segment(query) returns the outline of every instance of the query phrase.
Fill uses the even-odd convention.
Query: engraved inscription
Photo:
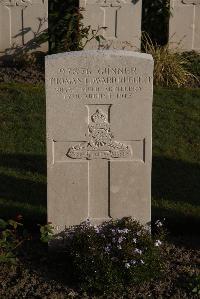
[[[153,78],[146,73],[142,73],[138,71],[136,66],[130,67],[116,67],[118,66],[100,67],[98,66],[92,69],[82,67],[78,68],[62,68],[58,69],[57,76],[56,73],[53,77],[49,78],[49,82],[51,86],[55,88],[56,93],[61,95],[63,94],[65,99],[70,100],[98,100],[102,101],[107,100],[117,100],[130,99],[134,97],[135,93],[139,93],[150,84],[152,84]]]
[[[125,158],[131,156],[131,151],[130,147],[122,143],[114,141],[114,137],[110,130],[110,125],[105,114],[98,108],[95,113],[91,117],[91,121],[88,126],[89,134],[89,141],[85,143],[81,143],[77,145],[70,148],[67,153],[67,156],[73,159],[85,159],[89,160],[96,159],[102,159],[121,158]]]
[[[117,5],[120,5],[126,3],[126,0],[97,0],[96,2],[97,4],[106,5],[113,6],[113,7]]]

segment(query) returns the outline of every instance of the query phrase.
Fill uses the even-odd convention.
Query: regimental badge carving
[[[6,6],[17,6],[28,7],[26,6],[32,5],[32,0],[0,0],[0,4],[2,4]]]
[[[73,159],[86,159],[90,160],[95,159],[101,159],[122,158],[126,158],[131,156],[131,150],[129,146],[119,142],[115,141],[113,136],[110,130],[110,125],[108,121],[106,116],[101,109],[97,109],[95,113],[91,116],[91,120],[88,126],[89,136],[89,141],[74,146],[69,149],[66,155]]]
[[[184,4],[191,5],[200,5],[200,0],[182,0],[183,5]]]

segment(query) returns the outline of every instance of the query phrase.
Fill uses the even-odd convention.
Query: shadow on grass
[[[3,199],[11,200],[14,204],[14,202],[18,202],[21,204],[29,204],[33,206],[41,205],[45,205],[46,203],[46,184],[41,182],[36,182],[31,180],[18,178],[10,176],[4,175],[0,175],[1,186],[0,189],[0,198],[5,198]]]
[[[5,218],[15,218],[17,214],[21,214],[27,224],[31,224],[35,221],[42,223],[46,221],[46,209],[47,199],[45,176],[46,178],[46,159],[45,155],[15,154],[0,154],[0,167],[7,168],[1,172],[0,177],[0,207],[1,213],[0,217]]]
[[[152,209],[153,218],[165,217],[168,229],[173,232],[197,232],[200,224],[200,215],[198,212],[199,208],[200,190],[200,165],[191,163],[187,163],[179,160],[175,160],[164,157],[153,157],[152,172],[152,196],[155,200],[156,204],[153,204]]]
[[[0,154],[0,166],[1,166],[18,170],[34,172],[41,174],[46,175],[46,156],[44,155],[21,154]]]
[[[152,196],[156,198],[168,199],[174,202],[179,202],[191,204],[195,206],[199,204],[200,189],[199,191],[200,184],[200,165],[196,164],[188,163],[178,160],[174,160],[164,157],[153,157],[152,172]]]
[[[169,158],[157,156],[153,158],[152,181],[152,195],[155,200],[152,207],[152,214],[154,219],[162,217],[166,217],[170,231],[175,231],[180,228],[183,231],[194,231],[200,222],[200,216],[196,211],[199,204],[199,189],[200,167],[198,164],[187,163],[182,161],[169,159]],[[21,154],[17,155],[7,154],[2,154],[0,157],[0,167],[4,167],[16,171],[13,176],[9,173],[2,173],[0,176],[0,198],[3,199],[0,204],[1,208],[1,216],[7,218],[20,213],[31,222],[35,219],[38,219],[39,215],[44,219],[46,212],[46,183],[38,179],[38,175],[42,175],[46,178],[46,155],[41,155]],[[21,176],[20,174],[24,172],[26,178],[28,172],[28,179]]]

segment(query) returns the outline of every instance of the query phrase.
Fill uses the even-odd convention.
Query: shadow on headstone
[[[15,60],[19,61],[24,59],[28,55],[33,55],[37,57],[40,56],[44,56],[45,52],[41,50],[41,46],[48,41],[48,29],[42,30],[41,29],[46,21],[47,23],[47,18],[37,18],[38,20],[38,27],[36,31],[32,31],[31,27],[26,27],[21,30],[20,31],[17,35],[13,36],[13,38],[21,37],[22,41],[23,41],[22,45],[12,44],[14,45],[10,48],[6,48],[4,52],[0,52],[0,63],[4,63],[7,61],[15,61]],[[31,33],[33,36],[33,38],[29,40],[25,44],[26,36],[26,35]]]

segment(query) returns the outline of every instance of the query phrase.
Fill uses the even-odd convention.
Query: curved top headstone
[[[91,31],[96,30],[97,35],[102,35],[105,39],[98,42],[94,39],[86,44],[86,49],[123,49],[136,51],[140,50],[141,38],[141,28],[142,6],[142,0],[79,0],[79,4],[80,8],[83,8],[82,15],[83,13],[83,19],[82,21],[84,26],[91,26],[89,38],[92,36]]]
[[[108,51],[85,51],[57,54],[46,57],[46,91],[47,113],[48,195],[48,221],[52,223],[57,234],[69,226],[78,224],[87,219],[96,225],[104,221],[128,216],[132,216],[144,224],[150,221],[151,177],[151,142],[153,83],[153,60],[150,55],[126,51]]]

